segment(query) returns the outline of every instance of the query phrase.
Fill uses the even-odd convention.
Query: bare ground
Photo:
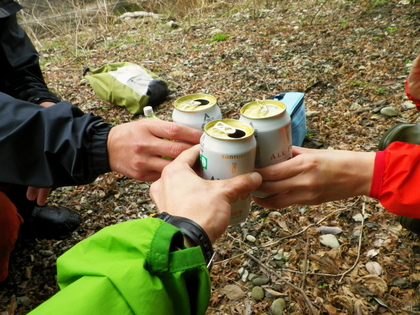
[[[109,122],[117,124],[141,118],[130,115],[125,109],[102,102],[81,79],[82,69],[120,61],[135,62],[153,71],[171,84],[172,95],[155,112],[161,119],[170,120],[173,102],[176,98],[193,93],[207,93],[216,96],[224,117],[236,118],[240,107],[247,102],[283,92],[304,91],[309,132],[304,146],[375,152],[380,136],[390,127],[399,122],[418,122],[419,115],[415,109],[408,107],[403,86],[411,62],[419,51],[420,5],[394,1],[312,1],[268,1],[237,5],[217,0],[185,17],[172,16],[165,19],[141,19],[121,22],[116,20],[112,27],[100,25],[90,31],[76,33],[69,43],[58,37],[38,40],[47,82],[60,96],[87,111],[100,115]],[[231,228],[215,245],[216,262],[212,271],[213,291],[208,314],[269,314],[273,299],[284,298],[286,302],[285,314],[420,314],[420,244],[416,235],[401,227],[394,215],[388,212],[376,201],[366,196],[314,206],[296,206],[285,209],[263,209],[253,204],[251,214],[245,224]],[[61,188],[53,193],[49,203],[77,209],[85,220],[82,226],[66,240],[44,240],[21,237],[13,254],[10,278],[0,285],[0,315],[25,314],[58,291],[55,281],[55,260],[64,251],[105,226],[128,220],[145,217],[156,210],[148,195],[149,183],[142,183],[111,173],[100,177],[91,185]],[[267,277],[262,286],[266,296],[261,300],[253,298],[250,294],[254,285],[246,273]],[[335,231],[341,247],[334,249],[321,244],[319,236],[326,231]],[[394,117],[385,116],[378,111],[384,107],[393,107],[402,114]],[[223,41],[213,36],[217,31],[229,36]],[[177,24],[171,27],[167,23],[170,18]],[[269,217],[276,210],[279,214]]]

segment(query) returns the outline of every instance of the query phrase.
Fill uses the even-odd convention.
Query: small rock
[[[392,284],[394,286],[398,287],[402,289],[405,289],[409,287],[410,286],[409,282],[407,278],[396,278],[398,279],[393,279]]]
[[[321,113],[318,111],[306,111],[306,117],[308,117],[308,118],[317,116]]]
[[[277,211],[273,211],[268,214],[269,219],[271,217],[275,217],[283,215],[279,212]]]
[[[122,206],[118,206],[114,208],[114,212],[117,213],[122,213],[123,211],[123,207]]]
[[[224,32],[220,29],[216,29],[218,28],[215,29],[210,32],[211,35],[221,34]]]
[[[172,21],[169,21],[166,25],[168,29],[175,29],[179,28],[179,23],[178,25],[175,21],[171,20]]]
[[[246,237],[246,241],[247,239],[248,241],[253,243],[256,242],[256,238],[255,237],[251,235],[247,235]]]
[[[248,270],[244,270],[243,274],[241,278],[241,279],[243,282],[247,282],[249,274],[249,271]]]
[[[276,254],[273,258],[274,260],[279,261],[283,260],[284,259],[284,255],[282,254]]]
[[[142,184],[139,184],[139,188],[142,190],[145,189],[149,189],[149,185],[144,183],[140,183]]]
[[[269,282],[269,278],[265,276],[260,276],[252,280],[252,282],[255,286],[259,286],[267,284]]]
[[[251,281],[259,276],[253,273],[250,273],[248,277],[248,280]]]
[[[45,257],[49,257],[53,255],[54,254],[53,251],[49,250],[40,250],[40,254]]]
[[[271,306],[271,314],[274,315],[283,315],[283,311],[286,307],[286,302],[284,299],[280,298],[274,301]]]
[[[416,105],[411,101],[407,101],[403,103],[402,106],[403,107],[406,109],[412,109],[416,108]]]
[[[252,298],[253,298],[258,301],[262,300],[264,298],[265,294],[263,289],[259,286],[254,286],[251,293]]]
[[[324,245],[332,248],[336,248],[340,247],[340,245],[336,237],[332,234],[325,234],[320,237],[320,243]]]
[[[380,112],[381,114],[389,117],[393,117],[400,116],[401,114],[400,112],[392,107],[385,107],[380,110]]]

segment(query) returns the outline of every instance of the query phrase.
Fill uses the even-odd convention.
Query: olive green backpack
[[[167,83],[159,78],[156,74],[136,64],[127,62],[107,64],[97,69],[92,69],[86,68],[83,74],[85,79],[88,81],[95,92],[101,99],[112,104],[125,107],[131,114],[143,114],[143,107],[148,106],[154,107],[164,102],[169,92]],[[85,75],[90,71],[91,75]]]

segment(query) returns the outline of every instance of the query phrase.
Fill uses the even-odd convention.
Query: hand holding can
[[[201,177],[205,179],[212,180],[228,179],[239,175],[248,173],[253,171],[254,167],[256,147],[256,141],[253,135],[255,130],[250,125],[238,120],[228,119],[223,119],[210,122],[205,126],[203,134],[200,141],[200,155]],[[231,216],[229,224],[237,224],[244,221],[248,217],[250,206],[250,194],[238,198],[231,206]]]

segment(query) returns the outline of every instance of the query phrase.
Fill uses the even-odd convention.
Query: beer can
[[[200,140],[200,155],[201,177],[208,180],[219,180],[232,178],[239,175],[254,171],[254,166],[256,147],[256,141],[253,135],[255,130],[249,124],[233,119],[221,119],[210,122],[205,125],[204,132]],[[231,206],[231,212],[230,225],[237,224],[244,221],[248,217],[250,206],[250,193],[238,198]]]
[[[279,101],[273,100],[258,100],[244,105],[240,111],[240,120],[249,124],[255,129],[254,133],[257,143],[255,165],[256,168],[262,168],[288,160],[292,157],[292,144],[291,121],[290,115],[287,113],[285,104]],[[255,192],[252,193],[258,197],[267,197],[269,195]]]
[[[174,104],[174,108],[172,114],[172,120],[177,123],[200,130],[204,130],[204,127],[208,122],[222,118],[221,111],[219,107],[216,103],[216,99],[214,96],[206,94],[190,94],[182,97],[176,100]]]

